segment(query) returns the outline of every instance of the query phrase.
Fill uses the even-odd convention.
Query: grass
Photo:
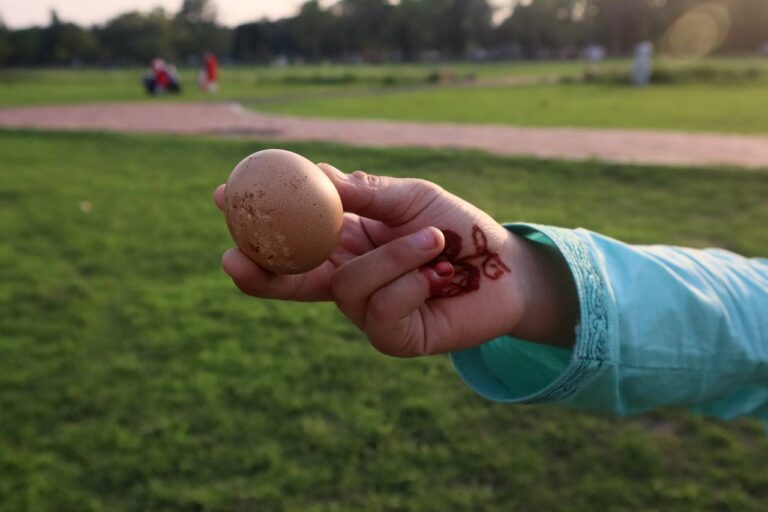
[[[295,511],[507,511],[511,510],[582,511],[764,511],[768,502],[768,451],[762,427],[752,420],[724,423],[673,410],[622,420],[555,407],[515,407],[485,402],[462,386],[445,356],[404,361],[381,356],[329,305],[257,301],[241,295],[217,267],[221,252],[231,244],[222,219],[210,200],[211,191],[243,155],[266,146],[253,141],[145,136],[0,131],[0,329],[0,511]],[[397,176],[409,175],[432,179],[486,209],[500,221],[522,219],[568,226],[583,226],[630,241],[725,247],[750,255],[764,254],[768,243],[768,174],[734,170],[674,169],[500,158],[479,153],[407,149],[379,150],[306,143],[284,145],[311,158]]]
[[[441,122],[509,124],[522,126],[642,129],[759,134],[768,133],[768,97],[765,93],[768,82],[768,60],[711,58],[697,61],[659,60],[656,70],[664,82],[640,89],[618,83],[580,83],[571,79],[588,69],[595,82],[611,82],[622,76],[627,82],[631,61],[611,61],[586,68],[551,68],[547,74],[542,69],[539,75],[550,74],[568,78],[567,83],[552,85],[492,85],[499,75],[484,75],[490,85],[483,87],[443,87],[414,90],[394,89],[335,96],[314,95],[270,98],[268,102],[251,100],[252,107],[262,111],[303,116]],[[611,80],[600,80],[601,75]]]
[[[286,67],[223,67],[220,76],[221,90],[219,95],[212,97],[201,93],[197,87],[197,70],[188,68],[180,70],[180,77],[184,88],[182,96],[168,96],[156,99],[160,101],[196,101],[230,99],[248,101],[354,91],[367,91],[371,89],[392,89],[388,85],[406,85],[425,84],[428,76],[436,69],[447,66],[461,76],[472,75],[479,79],[492,79],[505,76],[578,75],[583,67],[579,62],[544,62],[540,63],[485,64],[453,63],[445,65],[313,65]],[[0,106],[41,104],[148,100],[142,89],[141,78],[147,71],[140,68],[123,69],[38,69],[0,70]]]
[[[551,85],[477,88],[448,88],[351,97],[296,99],[259,104],[254,107],[261,111],[303,116],[469,123],[489,123],[525,126],[677,130],[701,132],[768,133],[768,97],[765,84],[727,85],[657,85],[640,89],[622,85],[561,84]]]
[[[563,77],[572,82],[585,72],[585,65],[577,61],[557,62],[463,63],[409,65],[311,65],[287,67],[224,67],[221,73],[221,92],[214,96],[204,95],[196,87],[196,70],[186,69],[180,71],[185,93],[150,99],[156,101],[238,101],[258,110],[283,114],[322,117],[509,124],[521,126],[611,128],[673,130],[757,134],[768,133],[768,97],[765,93],[768,62],[742,58],[721,59],[712,58],[699,61],[659,61],[667,81],[681,77],[682,82],[656,85],[643,89],[611,83],[566,83],[557,85],[502,85],[498,83],[516,77]],[[151,100],[142,92],[140,81],[144,69],[84,70],[0,70],[0,106],[66,103]],[[439,68],[451,69],[458,77],[474,77],[481,87],[460,87],[430,84],[429,77]],[[617,60],[590,67],[596,77],[628,76],[629,61]],[[729,77],[745,77],[755,70],[755,79],[728,83]],[[711,75],[716,83],[697,82]]]
[[[12,70],[0,73],[0,106],[119,101],[146,101],[152,99],[144,93],[141,79],[147,70],[136,68],[111,70],[91,69],[46,69]],[[199,101],[242,98],[246,97],[251,100],[288,94],[306,94],[333,90],[334,86],[306,84],[283,85],[259,80],[260,71],[252,69],[223,69],[220,77],[222,84],[221,94],[217,96],[208,96],[199,91],[195,71],[190,68],[179,71],[184,94],[158,97],[154,101]]]

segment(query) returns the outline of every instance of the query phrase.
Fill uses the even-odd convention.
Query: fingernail
[[[454,267],[450,262],[446,261],[441,261],[435,264],[433,268],[436,274],[440,277],[448,277],[454,274]]]
[[[434,248],[437,244],[437,240],[435,235],[432,229],[426,228],[412,235],[412,242],[417,249],[424,250],[429,250]]]
[[[221,261],[222,266],[226,266],[227,264],[232,262],[233,259],[237,258],[237,254],[236,254],[238,250],[235,248],[230,248],[224,252],[222,256]]]

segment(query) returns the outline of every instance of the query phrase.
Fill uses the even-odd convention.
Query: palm
[[[485,213],[457,197],[443,192],[441,196],[407,218],[400,217],[400,222],[387,223],[369,218],[347,213],[340,245],[329,259],[323,272],[327,284],[333,272],[344,264],[392,241],[428,226],[435,226],[443,231],[447,244],[439,258],[451,261],[455,270],[453,280],[447,285],[432,291],[430,297],[404,318],[386,321],[383,328],[378,328],[369,308],[365,319],[351,317],[368,335],[374,345],[386,352],[398,355],[413,355],[462,349],[503,333],[515,315],[515,306],[521,302],[515,279],[503,279],[513,272],[501,259],[500,254],[508,233]]]
[[[504,263],[501,255],[509,233],[485,213],[457,197],[446,193],[410,221],[398,227],[391,236],[398,236],[428,226],[440,227],[446,238],[446,245],[440,257],[453,263],[455,273],[451,283],[431,291],[430,297],[406,318],[399,322],[390,323],[381,340],[370,340],[376,345],[408,346],[410,351],[396,355],[422,355],[426,353],[453,351],[469,347],[506,332],[518,314],[517,308],[522,302],[514,270]]]
[[[363,219],[355,214],[345,213],[341,236],[339,244],[327,261],[336,268],[357,257],[368,252],[376,247],[367,235],[363,226]]]

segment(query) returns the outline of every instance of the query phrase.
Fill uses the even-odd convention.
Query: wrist
[[[521,312],[516,323],[511,328],[508,334],[521,339],[563,347],[572,347],[575,341],[575,328],[578,321],[579,309],[578,293],[569,268],[565,260],[556,248],[529,240],[521,236],[509,232],[509,238],[506,244],[516,271],[514,277],[518,282],[521,303],[517,309]]]

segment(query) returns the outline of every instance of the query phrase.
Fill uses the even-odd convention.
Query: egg
[[[338,192],[329,178],[311,161],[295,153],[277,149],[269,149],[254,153],[239,162],[228,178],[225,190],[225,216],[230,233],[240,250],[261,267],[278,274],[296,274],[308,271],[322,264],[331,254],[339,242],[343,220],[343,208]]]

